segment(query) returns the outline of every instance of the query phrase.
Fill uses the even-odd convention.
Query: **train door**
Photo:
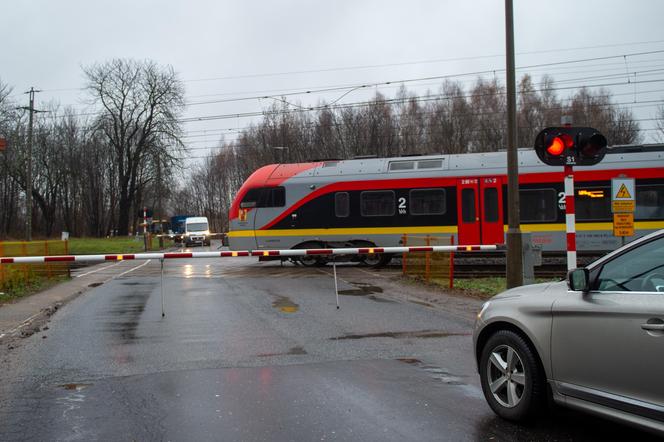
[[[504,243],[504,232],[502,190],[502,183],[500,178],[496,177],[484,177],[480,179],[480,196],[481,218],[481,232],[482,244],[500,244]]]
[[[457,180],[457,191],[458,243],[462,245],[467,244],[500,244],[504,242],[502,191],[502,183],[499,177],[483,177],[481,178],[466,178]]]
[[[479,197],[478,199],[479,181],[477,178],[466,178],[457,180],[457,198],[458,236],[458,244],[480,244],[481,238],[481,230],[479,212]]]

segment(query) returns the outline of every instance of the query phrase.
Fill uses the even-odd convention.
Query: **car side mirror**
[[[252,208],[256,207],[256,202],[254,201],[245,201],[240,203],[240,208]]]
[[[590,291],[589,272],[587,268],[578,268],[572,270],[568,272],[567,280],[568,288],[573,291],[579,291],[586,293]]]

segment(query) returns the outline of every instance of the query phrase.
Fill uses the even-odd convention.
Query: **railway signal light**
[[[537,136],[535,142],[535,149],[539,159],[547,165],[558,166],[588,166],[597,164],[602,160],[606,152],[607,140],[601,133],[591,127],[552,127],[542,130]]]

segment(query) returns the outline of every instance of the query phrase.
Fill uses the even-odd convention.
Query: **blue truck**
[[[170,218],[170,226],[171,224],[170,231],[171,229],[173,239],[177,242],[179,242],[182,240],[182,236],[185,232],[185,222],[187,218],[192,217],[192,215],[177,215]]]

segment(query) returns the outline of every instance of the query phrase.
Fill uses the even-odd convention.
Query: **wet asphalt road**
[[[218,440],[269,441],[352,440],[370,441],[493,440],[602,440],[620,438],[647,440],[649,435],[578,413],[559,410],[529,427],[519,427],[495,418],[483,399],[471,354],[472,321],[468,314],[450,313],[401,299],[398,292],[409,288],[393,280],[397,270],[372,272],[353,266],[339,267],[341,309],[336,309],[331,269],[313,269],[236,259],[216,260],[168,261],[165,268],[164,291],[165,318],[161,316],[159,263],[124,263],[108,273],[133,270],[94,289],[68,304],[53,317],[47,329],[26,339],[19,347],[3,355],[0,377],[0,440]]]

